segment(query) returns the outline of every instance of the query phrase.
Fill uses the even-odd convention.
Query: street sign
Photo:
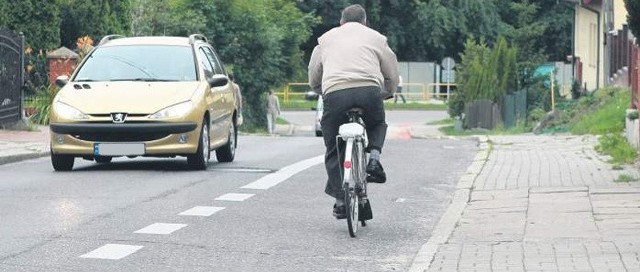
[[[455,62],[453,58],[449,57],[445,57],[442,61],[442,67],[446,70],[452,70],[455,66]]]
[[[455,83],[455,70],[442,70],[442,82],[445,83]]]

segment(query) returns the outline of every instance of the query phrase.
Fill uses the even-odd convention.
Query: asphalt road
[[[235,162],[226,164],[212,162],[208,171],[188,171],[185,159],[116,159],[112,164],[102,165],[78,159],[73,172],[62,173],[53,171],[47,158],[0,166],[0,271],[405,271],[446,208],[457,181],[470,164],[477,150],[474,140],[430,140],[395,137],[388,138],[382,160],[389,178],[388,184],[373,184],[369,186],[374,218],[365,228],[361,228],[357,238],[349,238],[345,220],[335,220],[331,215],[332,199],[323,194],[325,175],[322,160],[323,148],[321,139],[314,137],[295,137],[241,136]],[[199,216],[180,214],[201,212]]]

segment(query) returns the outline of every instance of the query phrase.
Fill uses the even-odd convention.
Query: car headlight
[[[79,110],[67,104],[60,102],[56,102],[55,105],[55,112],[61,117],[68,119],[78,120],[89,119],[89,116],[85,114]]]
[[[183,116],[190,112],[193,108],[192,102],[188,101],[186,102],[180,103],[163,109],[149,116],[148,118],[153,119],[170,118],[174,118]]]

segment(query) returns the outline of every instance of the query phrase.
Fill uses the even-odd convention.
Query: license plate
[[[145,147],[144,143],[95,143],[94,146],[94,155],[99,156],[120,156],[141,155],[145,155]]]

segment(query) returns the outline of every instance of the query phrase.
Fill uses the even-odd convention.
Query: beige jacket
[[[387,98],[393,95],[398,85],[399,70],[396,56],[387,43],[386,37],[374,30],[360,23],[350,22],[330,30],[317,39],[319,44],[313,49],[308,69],[309,84],[312,90],[320,94],[326,94],[338,90],[356,87],[373,86],[381,86],[383,98]]]

